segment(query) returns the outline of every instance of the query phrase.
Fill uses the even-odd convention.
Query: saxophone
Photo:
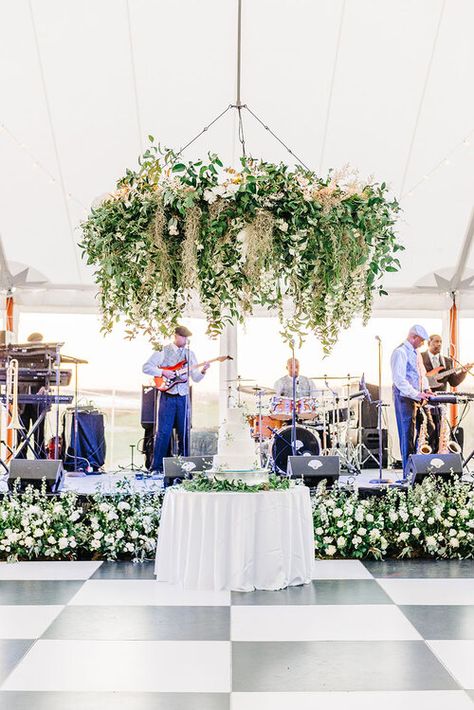
[[[431,419],[431,426],[433,423],[431,413],[427,412],[423,403],[417,403],[415,410],[415,424],[416,422],[416,415],[418,411],[420,413],[422,420],[419,430],[417,441],[416,454],[423,454],[427,455],[432,453],[432,449],[428,442],[428,426]]]
[[[447,413],[447,405],[440,405],[440,428],[438,450],[438,454],[446,454],[450,453],[461,454],[461,447],[457,442],[451,439],[451,428],[449,424]]]

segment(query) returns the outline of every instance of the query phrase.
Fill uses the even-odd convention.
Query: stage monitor
[[[213,456],[191,456],[187,457],[181,456],[176,457],[165,457],[163,460],[164,475],[167,482],[172,481],[176,478],[184,478],[192,476],[195,473],[202,472],[211,469],[213,464]]]
[[[305,485],[311,487],[315,487],[319,484],[321,480],[326,479],[328,487],[332,486],[339,479],[340,471],[340,458],[337,456],[306,456],[288,456],[287,473],[292,478],[302,478]]]
[[[43,459],[11,459],[10,466],[9,483],[11,488],[15,479],[21,479],[21,486],[20,490],[24,490],[26,486],[31,485],[36,488],[41,488],[43,477],[46,481],[47,491],[51,493],[57,493],[63,488],[64,474],[63,464],[61,460]]]
[[[439,476],[448,479],[459,477],[462,475],[463,468],[462,459],[459,454],[434,454],[414,454],[410,455],[405,469],[405,476],[411,484],[417,483],[421,483],[426,476]]]

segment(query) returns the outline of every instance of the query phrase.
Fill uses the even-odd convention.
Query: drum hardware
[[[267,396],[275,394],[275,390],[272,388],[256,385],[255,386],[239,385],[237,388],[238,391],[244,393],[256,395]]]
[[[237,388],[238,395],[237,398],[237,405],[240,407],[241,404],[240,391],[241,393],[240,386],[242,382],[254,382],[254,379],[245,379],[238,375],[237,378],[229,379],[225,381],[228,383],[228,407],[231,401],[232,391],[232,383],[236,382],[238,383]]]

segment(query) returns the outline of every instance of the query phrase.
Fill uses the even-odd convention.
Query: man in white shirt
[[[308,378],[299,374],[299,361],[295,358],[294,363],[295,367],[293,369],[293,358],[289,358],[286,365],[288,374],[280,378],[275,382],[274,387],[277,396],[292,398],[293,394],[293,373],[296,378],[296,398],[307,397],[312,397],[316,396],[316,388],[313,382]]]
[[[415,429],[414,425],[415,403],[430,399],[429,395],[424,391],[429,389],[426,373],[421,356],[417,351],[428,337],[427,331],[420,325],[415,325],[411,328],[405,341],[392,352],[391,363],[393,386],[393,394],[403,468],[405,468],[409,455],[414,452],[415,444]]]
[[[155,442],[152,468],[153,472],[163,472],[163,458],[166,454],[169,446],[173,428],[177,430],[178,442],[178,452],[180,456],[189,455],[187,438],[189,410],[188,402],[189,388],[189,382],[180,382],[165,392],[161,392],[158,411],[158,423]],[[202,380],[210,364],[206,361],[200,370],[193,369],[197,364],[197,359],[194,353],[186,347],[188,338],[192,335],[191,331],[184,326],[177,326],[174,332],[173,342],[165,346],[163,350],[154,352],[143,366],[143,373],[155,377],[164,377],[168,379],[173,379],[174,374],[173,370],[167,369],[189,358],[190,377],[196,382]]]

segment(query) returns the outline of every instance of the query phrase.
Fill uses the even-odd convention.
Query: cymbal
[[[226,380],[226,382],[254,382],[255,380],[253,378],[247,379],[239,377],[235,378]]]
[[[72,356],[65,355],[61,355],[60,358],[61,363],[72,364],[88,364],[88,361],[84,359],[77,358]]]
[[[242,385],[237,387],[237,390],[240,392],[257,395],[261,394],[263,396],[275,394],[275,390],[272,388],[257,385],[253,386]]]
[[[309,379],[314,380],[346,380],[350,379],[355,381],[359,381],[360,380],[360,376],[352,376],[348,374],[349,375],[339,376],[317,376],[309,377]]]

